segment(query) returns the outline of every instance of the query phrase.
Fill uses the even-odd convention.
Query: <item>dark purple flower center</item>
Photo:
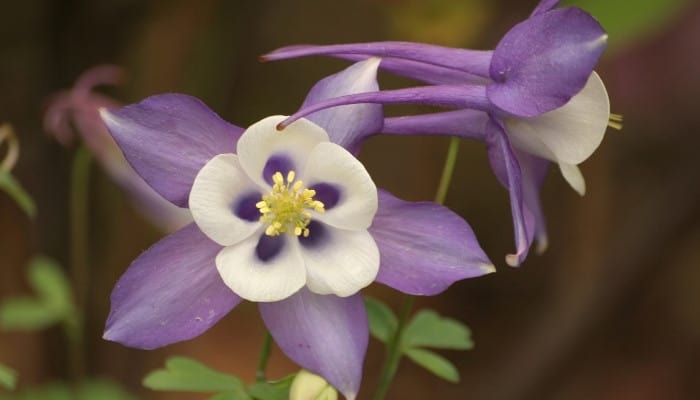
[[[258,221],[261,215],[260,212],[256,206],[256,203],[260,201],[262,195],[257,192],[252,192],[237,198],[231,205],[231,209],[236,216],[244,220],[252,222]]]
[[[266,262],[271,260],[279,254],[280,254],[283,249],[284,245],[284,236],[269,236],[265,234],[261,235],[255,250],[257,256],[260,261]]]
[[[311,221],[308,226],[309,231],[309,235],[307,237],[299,236],[299,241],[302,246],[308,248],[313,248],[318,247],[324,243],[328,240],[329,236],[327,229],[325,225],[317,221]]]
[[[276,172],[280,172],[283,176],[287,176],[288,172],[292,170],[295,170],[293,161],[287,156],[283,154],[273,154],[267,161],[263,169],[262,175],[265,181],[272,185],[274,184],[272,177]]]
[[[324,206],[325,210],[329,210],[339,203],[341,197],[341,193],[340,188],[335,185],[327,183],[319,183],[311,186],[308,188],[316,191],[314,199],[322,202]]]

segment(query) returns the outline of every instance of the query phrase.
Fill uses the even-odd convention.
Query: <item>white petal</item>
[[[213,158],[199,171],[193,183],[189,199],[189,207],[196,224],[212,240],[224,246],[228,246],[237,243],[251,235],[260,225],[259,220],[250,221],[243,219],[236,215],[236,204],[245,197],[257,194],[261,197],[261,190],[248,177],[240,166],[237,156],[233,154],[222,154]]]
[[[606,90],[597,73],[593,72],[589,78],[585,87],[565,105],[557,109],[533,118],[509,119],[505,121],[506,129],[511,142],[516,148],[555,162],[563,162],[569,164],[579,164],[588,158],[596,149],[602,141],[609,119],[609,101]]]
[[[277,131],[276,126],[286,118],[285,116],[270,116],[250,126],[243,134],[237,144],[238,156],[242,167],[250,177],[262,187],[268,188],[270,184],[263,178],[263,171],[266,164],[271,157],[283,157],[288,159],[297,173],[302,169],[311,150],[319,143],[329,141],[328,134],[319,126],[305,119],[301,119],[288,126],[282,131]],[[279,171],[286,175],[286,171]]]
[[[341,146],[331,143],[321,143],[315,147],[310,155],[302,176],[307,187],[312,187],[316,184],[321,183],[330,184],[339,190],[340,196],[338,203],[333,207],[321,214],[314,214],[314,218],[341,229],[360,230],[368,229],[372,222],[378,206],[378,198],[376,186],[361,162]]]
[[[576,192],[581,196],[585,195],[586,189],[585,180],[578,166],[570,164],[563,163],[559,163],[559,167],[563,177]]]
[[[312,245],[305,245],[303,237],[300,248],[302,256],[305,262],[307,273],[307,286],[312,292],[323,295],[332,294],[342,297],[346,297],[354,294],[374,281],[378,272],[380,256],[378,248],[373,238],[366,230],[356,231],[337,229],[327,225],[319,224],[311,229],[311,235],[322,233],[322,238],[316,239]],[[322,232],[317,231],[322,228]]]
[[[256,250],[260,240],[268,240],[272,237],[265,236],[261,230],[258,235],[253,235],[242,242],[222,249],[216,257],[216,266],[225,284],[235,293],[246,300],[258,302],[270,302],[282,300],[290,296],[303,287],[306,281],[304,262],[301,256],[297,239],[287,235],[280,235],[273,239],[283,241],[281,249],[267,260],[261,259]]]

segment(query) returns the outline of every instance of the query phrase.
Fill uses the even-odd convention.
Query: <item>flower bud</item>
[[[301,370],[296,376],[293,381],[290,390],[290,400],[338,400],[338,395],[336,389],[331,386],[325,379],[319,376],[305,370]]]

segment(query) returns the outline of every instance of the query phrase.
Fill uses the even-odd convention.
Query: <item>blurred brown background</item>
[[[456,385],[443,382],[405,360],[389,397],[393,399],[700,399],[700,169],[697,158],[700,142],[700,3],[692,0],[645,32],[620,39],[611,34],[611,45],[598,70],[608,88],[613,112],[625,115],[624,131],[609,131],[599,151],[581,167],[588,183],[588,194],[580,199],[555,172],[548,179],[542,194],[550,233],[550,249],[542,256],[531,256],[519,270],[506,267],[502,257],[514,246],[507,196],[490,172],[481,143],[464,142],[447,205],[466,217],[498,269],[497,274],[457,284],[441,296],[419,300],[471,326],[477,347],[471,352],[444,352],[459,368],[463,379]],[[70,240],[68,223],[69,173],[73,149],[63,148],[44,133],[40,123],[48,95],[69,86],[82,71],[98,63],[123,65],[128,77],[124,86],[106,91],[123,102],[134,102],[157,92],[183,92],[197,96],[226,119],[243,127],[267,115],[294,112],[315,81],[342,68],[346,63],[317,58],[260,65],[257,56],[276,47],[299,43],[330,43],[387,40],[413,40],[460,47],[492,48],[505,31],[528,15],[536,1],[474,0],[242,1],[35,0],[0,4],[0,120],[14,124],[23,148],[16,174],[38,203],[39,217],[31,223],[4,194],[0,198],[0,299],[29,292],[24,276],[26,261],[35,253],[47,254],[67,265]],[[92,170],[90,211],[89,362],[89,373],[116,380],[145,399],[203,399],[207,396],[150,392],[140,386],[141,378],[171,354],[188,355],[252,381],[263,329],[254,304],[244,304],[200,338],[156,351],[132,350],[100,339],[112,286],[134,257],[163,235],[132,208],[124,193],[95,165]],[[448,141],[435,138],[378,138],[366,143],[361,156],[378,185],[408,200],[432,199]],[[21,388],[66,378],[64,341],[59,328],[39,333],[0,333],[0,360],[19,371]],[[372,393],[382,358],[382,347],[371,342],[360,399]],[[296,368],[275,350],[269,375],[279,378]],[[400,300],[398,293],[374,286],[368,292],[396,306]],[[386,88],[407,82],[382,75],[379,83]],[[626,2],[628,13],[638,12],[650,1]]]

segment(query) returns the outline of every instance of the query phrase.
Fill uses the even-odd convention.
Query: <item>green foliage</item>
[[[0,328],[7,330],[33,330],[42,329],[59,322],[75,319],[75,310],[73,305],[70,285],[62,269],[55,261],[43,256],[37,256],[30,261],[27,273],[29,283],[36,295],[35,297],[19,297],[7,299],[0,304]]]
[[[90,380],[82,384],[79,388],[75,389],[67,383],[54,383],[38,388],[31,388],[15,394],[9,395],[0,395],[0,400],[93,400],[97,399],[104,400],[136,400],[136,397],[129,393],[119,386],[109,381],[103,380]]]
[[[665,26],[683,9],[687,2],[686,0],[637,0],[633,2],[626,0],[568,0],[566,4],[577,6],[582,8],[598,19],[609,35],[609,42],[612,47],[657,31]]]
[[[10,368],[0,363],[0,386],[11,390],[15,388],[17,377],[16,372]]]
[[[18,205],[30,218],[34,218],[36,214],[36,206],[31,196],[25,191],[17,180],[13,177],[11,173],[0,169],[0,191],[3,191],[11,197]]]
[[[186,392],[215,393],[209,400],[287,400],[289,391],[294,374],[274,382],[257,382],[251,385],[247,391],[244,384],[238,377],[217,371],[193,359],[177,356],[166,359],[165,368],[156,370],[148,374],[143,381],[143,385],[153,390],[163,391]]]
[[[249,392],[252,397],[257,400],[288,400],[290,387],[295,376],[294,373],[280,380],[271,382],[257,382],[251,385],[249,389]]]
[[[442,317],[433,310],[421,310],[408,322],[401,336],[399,346],[400,351],[414,362],[441,378],[451,382],[459,382],[459,373],[452,363],[435,352],[425,349],[427,347],[441,349],[464,350],[472,349],[474,345],[470,336],[470,330],[459,321]],[[389,307],[375,299],[368,298],[365,302],[372,336],[385,343],[396,334],[398,319]]]
[[[183,357],[171,357],[165,363],[166,368],[153,371],[144,378],[143,383],[147,387],[154,390],[196,392],[226,392],[232,395],[236,394],[240,397],[224,397],[222,398],[241,399],[245,399],[249,398],[245,391],[245,387],[241,380],[236,377],[214,370],[195,360]]]

